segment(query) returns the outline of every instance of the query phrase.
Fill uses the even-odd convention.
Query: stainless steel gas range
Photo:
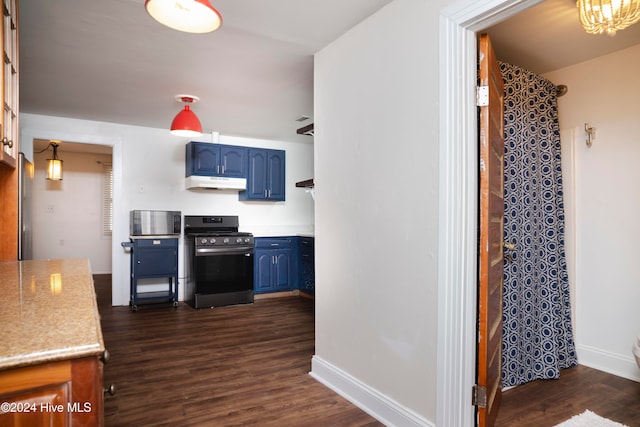
[[[184,216],[185,262],[185,301],[194,308],[210,308],[235,304],[250,303],[254,302],[253,267],[254,239],[252,234],[238,231],[239,221],[237,216]]]

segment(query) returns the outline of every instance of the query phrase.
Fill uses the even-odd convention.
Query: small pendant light
[[[172,135],[184,137],[197,137],[202,135],[202,127],[200,121],[193,111],[190,110],[189,104],[197,102],[199,98],[192,95],[176,95],[175,99],[179,102],[185,103],[184,109],[179,112],[175,117],[171,125],[170,132]]]
[[[53,156],[51,159],[47,159],[47,165],[46,180],[62,180],[62,167],[63,161],[58,158],[57,153],[58,143],[54,142],[50,142],[50,145],[53,149]]]
[[[145,0],[145,7],[147,11],[155,20],[168,27],[180,31],[194,33],[208,33],[216,30],[222,25],[222,15],[206,0]]]

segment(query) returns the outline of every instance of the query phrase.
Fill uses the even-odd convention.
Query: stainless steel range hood
[[[217,177],[211,176],[201,176],[193,175],[185,178],[185,185],[186,189],[220,189],[242,190],[246,190],[246,178]]]

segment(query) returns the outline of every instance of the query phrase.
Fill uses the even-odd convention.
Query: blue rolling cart
[[[172,302],[174,307],[178,307],[178,237],[166,237],[151,236],[131,238],[129,242],[122,242],[122,246],[131,250],[130,265],[130,306],[133,311],[137,311],[139,303],[166,301]],[[167,279],[167,289],[159,291],[147,292],[140,292],[140,280],[147,279],[163,279]]]

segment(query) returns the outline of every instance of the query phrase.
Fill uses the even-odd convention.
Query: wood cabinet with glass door
[[[3,80],[3,106],[2,129],[1,135],[2,139],[2,150],[0,160],[4,165],[15,168],[18,151],[18,73],[17,0],[3,0],[3,6],[3,68],[2,72]]]
[[[19,149],[18,135],[19,131],[18,122],[19,101],[18,84],[18,0],[2,0],[3,17],[0,24],[0,37],[2,37],[3,53],[3,61],[0,70],[2,84],[0,88],[3,109],[0,118],[0,261],[9,261],[17,259],[18,245],[18,199],[19,193],[17,160]]]

